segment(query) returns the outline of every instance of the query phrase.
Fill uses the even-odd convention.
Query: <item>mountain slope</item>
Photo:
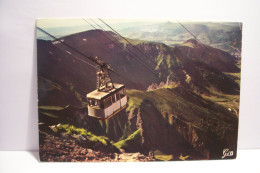
[[[87,31],[62,38],[63,41],[71,45],[77,45],[76,48],[88,56],[97,56],[113,66],[118,74],[124,77],[124,79],[112,73],[111,76],[114,82],[119,83],[124,83],[127,88],[133,89],[146,90],[151,84],[170,81],[180,82],[184,85],[195,88],[200,92],[208,92],[212,86],[214,90],[226,93],[233,93],[239,90],[239,86],[237,86],[233,79],[222,72],[240,72],[236,65],[237,60],[229,54],[220,50],[204,45],[199,44],[194,40],[189,40],[179,46],[172,48],[160,43],[156,43],[139,41],[135,41],[136,47],[141,51],[138,51],[128,44],[121,40],[114,34],[115,37],[122,48],[118,47],[104,36],[108,32],[98,31]],[[94,90],[96,83],[96,72],[95,65],[84,57],[82,57],[58,42],[38,40],[37,44],[38,48],[38,67],[39,81],[41,84],[39,88],[40,93],[39,105],[45,105],[54,98],[46,98],[56,93],[57,98],[53,103],[55,102],[56,106],[77,105],[84,104],[85,98],[85,94]],[[67,99],[67,104],[64,101],[64,96],[62,96],[64,92],[71,92],[71,97]],[[125,52],[129,50],[136,55],[131,55]],[[86,63],[81,62],[78,58],[83,59]],[[145,52],[146,56],[139,52]],[[225,83],[225,87],[220,85]],[[52,92],[53,94],[46,94]]]

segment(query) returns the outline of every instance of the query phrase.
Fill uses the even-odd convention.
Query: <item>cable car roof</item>
[[[114,84],[114,88],[108,91],[98,91],[97,89],[87,94],[87,98],[91,98],[95,99],[100,100],[111,95],[116,91],[121,89],[125,87],[124,86],[123,84],[112,83]]]

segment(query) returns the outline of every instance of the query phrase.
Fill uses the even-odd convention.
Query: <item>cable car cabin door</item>
[[[127,103],[126,99],[127,100],[125,95],[117,93],[117,94],[112,95],[108,100],[109,100],[110,103],[111,101],[111,105],[107,107],[104,107],[105,119],[107,119],[111,117],[126,107],[126,101]],[[121,97],[122,95],[122,99]],[[122,92],[123,94],[123,91]]]

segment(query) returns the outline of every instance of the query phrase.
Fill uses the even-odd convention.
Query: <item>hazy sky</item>
[[[52,35],[58,38],[68,35],[85,31],[96,29],[103,29],[107,31],[113,31],[109,27],[105,25],[102,21],[97,18],[92,19],[86,18],[47,18],[43,19],[37,19],[37,27],[41,28]],[[159,30],[158,24],[169,22],[173,23],[177,23],[177,20],[165,19],[101,19],[114,29],[121,34],[126,37],[130,36],[126,34],[130,33],[136,29],[137,34],[133,34],[129,37],[136,39],[145,39],[149,41],[156,41],[156,38],[141,38],[137,35],[143,32],[154,32],[158,31],[162,32],[164,31]],[[52,40],[47,35],[37,30],[37,38],[47,40]],[[184,25],[190,23],[189,21],[181,21]],[[170,27],[181,27],[178,23],[177,25],[170,25]],[[219,23],[215,23],[217,27],[224,27]],[[195,23],[201,24],[204,22],[196,22]],[[166,26],[165,32],[169,30]],[[194,21],[190,22],[194,24]],[[162,40],[159,41],[163,42]]]
[[[61,27],[80,26],[85,26],[86,24],[86,23],[83,19],[83,18],[49,18],[44,19],[44,18],[42,19],[38,19],[37,22],[37,26],[39,27],[46,28]],[[157,23],[169,21],[170,20],[164,19],[165,20],[161,19],[101,19],[110,24],[120,24],[143,23]],[[100,24],[102,22],[97,19],[91,19]],[[91,22],[92,23],[90,19],[84,18],[85,19]]]
[[[108,27],[98,19],[80,18],[49,18],[43,19],[45,18],[41,19],[37,19],[37,27],[39,27],[43,29],[49,33],[57,37],[59,37],[71,34],[88,30],[91,30],[96,28],[101,29],[94,23],[96,23],[106,30],[112,30]],[[104,21],[116,30],[119,30],[123,28],[131,27],[135,27],[139,25],[145,25],[165,22],[170,20],[163,19],[165,20],[157,19],[101,19]],[[37,38],[47,39],[51,39],[49,37],[39,31],[37,33]],[[93,28],[91,25],[95,26]]]

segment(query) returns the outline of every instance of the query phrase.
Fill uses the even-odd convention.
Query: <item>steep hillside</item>
[[[237,128],[237,123],[238,121],[235,113],[220,105],[204,99],[200,96],[180,86],[175,87],[170,87],[157,89],[149,92],[133,91],[128,91],[129,99],[129,104],[127,111],[130,115],[134,113],[137,117],[140,116],[143,123],[143,127],[144,145],[148,148],[155,148],[169,154],[177,151],[181,152],[185,151],[185,154],[191,154],[186,152],[191,147],[205,157],[216,158],[221,154],[221,149],[225,146],[229,146],[237,140],[236,132]],[[230,146],[235,149],[237,146]],[[174,147],[176,151],[172,150]]]
[[[198,61],[206,64],[211,67],[213,67],[218,70],[222,72],[239,72],[240,70],[236,65],[237,61],[238,62],[236,58],[228,53],[218,49],[209,46],[198,42],[197,40],[193,39],[189,39],[180,45],[178,48],[182,54],[178,55],[181,57],[185,57],[189,59],[189,60]]]
[[[236,58],[225,52],[197,42],[197,41],[192,39],[188,40],[181,45],[175,48],[175,54],[180,60],[182,62],[183,70],[186,74],[186,82],[195,90],[200,93],[210,93],[212,94],[216,92],[220,92],[226,94],[235,94],[239,93],[239,86],[232,77],[226,75],[227,72],[235,74],[236,73],[240,73],[240,69],[238,66],[239,61]]]

